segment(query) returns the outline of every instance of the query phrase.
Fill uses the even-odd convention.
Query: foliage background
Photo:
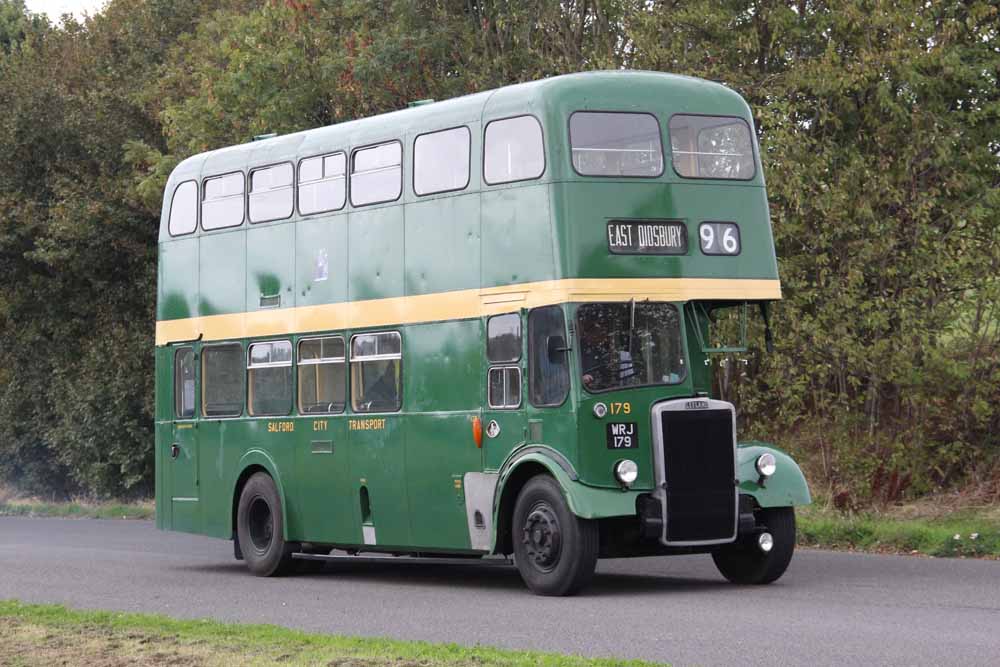
[[[587,68],[641,68],[693,75],[723,82],[743,94],[755,111],[786,298],[775,310],[776,353],[750,355],[750,363],[719,365],[719,392],[740,404],[744,435],[771,438],[803,460],[814,487],[847,508],[945,489],[977,489],[1000,500],[1000,97],[1000,13],[995,2],[940,0],[721,0],[112,0],[98,16],[57,26],[25,11],[22,0],[0,0],[0,449],[0,480],[45,495],[138,496],[152,492],[152,359],[158,213],[166,176],[183,157],[269,132],[291,132],[400,108],[413,99],[448,97]]]

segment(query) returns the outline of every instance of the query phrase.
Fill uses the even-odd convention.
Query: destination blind
[[[610,221],[607,226],[608,249],[613,254],[686,255],[688,245],[686,227],[682,221]]]

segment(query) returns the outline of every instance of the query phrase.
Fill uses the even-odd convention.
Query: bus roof
[[[656,88],[659,97],[670,97],[673,113],[715,113],[751,119],[749,107],[739,94],[722,84],[687,76],[636,70],[612,70],[568,74],[416,106],[378,115],[204,152],[185,159],[173,171],[167,185],[168,192],[179,182],[281,162],[338,148],[363,146],[391,139],[403,138],[410,131],[429,129],[429,124],[441,128],[529,112],[544,118],[549,110],[570,112],[582,108],[598,109],[632,107],[636,110],[649,110],[648,88]]]

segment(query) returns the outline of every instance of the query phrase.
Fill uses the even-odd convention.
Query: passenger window
[[[470,156],[471,134],[467,127],[460,127],[422,135],[417,137],[414,143],[414,191],[418,196],[464,189],[469,184],[470,172]]]
[[[486,126],[484,148],[484,179],[489,184],[498,184],[541,177],[545,167],[542,128],[537,119],[531,116],[522,116],[491,122]]]
[[[250,221],[256,223],[284,219],[292,215],[294,203],[293,180],[293,168],[291,164],[281,164],[275,166],[251,171],[250,180],[249,211]]]
[[[401,404],[401,335],[395,331],[378,333],[357,335],[352,338],[350,364],[351,368],[352,408],[355,412],[383,412],[400,410]]]
[[[202,210],[202,229],[209,230],[237,226],[244,222],[244,196],[245,188],[244,177],[242,173],[234,173],[223,176],[206,179],[204,183]]]
[[[351,201],[353,206],[360,206],[397,200],[401,194],[402,184],[401,166],[402,150],[400,142],[395,141],[368,148],[359,150],[354,153],[352,160],[351,183]]]
[[[570,116],[570,137],[573,167],[579,175],[619,177],[657,177],[663,173],[663,159],[659,123],[653,115],[645,113],[575,112]]]
[[[547,306],[531,310],[528,319],[529,344],[528,349],[529,395],[532,405],[540,407],[545,406],[556,406],[563,403],[568,393],[569,385],[569,370],[564,315],[560,306]]]
[[[345,344],[342,336],[303,340],[299,342],[298,365],[299,410],[300,414],[326,414],[343,412],[345,408],[346,394]]]
[[[242,345],[234,343],[204,347],[202,353],[202,413],[208,417],[236,417],[243,414],[243,390],[244,362]]]
[[[488,388],[488,395],[489,407],[496,409],[510,409],[519,408],[521,401],[521,379],[520,368],[515,366],[496,366],[489,369]]]
[[[487,322],[487,358],[491,365],[488,371],[488,407],[502,409],[519,407],[521,403],[521,371],[518,365],[494,365],[520,361],[522,344],[520,315],[516,313],[492,316]]]
[[[252,416],[286,415],[291,411],[292,401],[292,347],[288,340],[250,344],[248,369],[249,381],[249,411]]]
[[[680,177],[740,180],[751,180],[755,174],[752,134],[748,124],[743,118],[712,116],[677,115],[670,117],[669,128],[673,166]]]
[[[298,190],[300,214],[306,215],[342,209],[346,201],[346,155],[342,152],[305,159],[299,163],[299,183]]]
[[[177,350],[175,354],[174,365],[174,413],[176,418],[181,419],[193,418],[195,414],[195,391],[196,387],[194,350],[188,346]]]
[[[493,316],[488,320],[487,329],[488,336],[487,345],[487,357],[491,363],[504,362],[514,362],[520,360],[522,344],[520,314],[513,313],[503,315]]]
[[[188,181],[180,184],[175,190],[171,203],[168,225],[168,230],[171,236],[185,235],[195,231],[197,224],[197,212],[198,190],[196,181]]]

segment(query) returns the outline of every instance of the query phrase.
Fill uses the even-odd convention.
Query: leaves
[[[721,379],[741,406],[746,435],[770,436],[793,448],[824,484],[857,500],[880,495],[884,479],[907,479],[912,493],[985,476],[1000,457],[1000,285],[995,278],[1000,268],[1000,17],[995,3],[729,0],[575,0],[563,2],[492,0],[112,0],[101,14],[57,28],[25,11],[22,0],[0,0],[0,272],[6,279],[0,307],[0,475],[40,490],[115,494],[147,492],[152,484],[152,343],[156,232],[164,184],[172,168],[187,156],[270,132],[287,133],[399,109],[414,99],[445,98],[570,71],[627,67],[667,71],[721,81],[745,95],[756,117],[785,299],[773,312],[778,352],[755,360],[753,373]]]

